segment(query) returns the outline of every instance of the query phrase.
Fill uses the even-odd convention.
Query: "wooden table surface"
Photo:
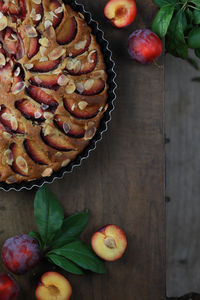
[[[81,167],[75,169],[73,173],[65,176],[63,180],[58,180],[50,186],[64,207],[66,215],[88,208],[90,212],[89,225],[84,234],[84,239],[89,241],[92,233],[99,227],[108,223],[113,223],[122,227],[126,232],[128,239],[128,245],[127,252],[121,260],[113,263],[106,263],[107,275],[90,274],[82,277],[66,274],[73,287],[73,300],[165,300],[165,219],[164,186],[163,103],[163,89],[164,81],[162,59],[158,62],[162,67],[140,65],[132,61],[127,54],[127,42],[128,36],[133,30],[146,27],[150,29],[156,9],[151,0],[137,0],[138,14],[135,22],[128,29],[117,30],[104,20],[103,11],[106,0],[80,0],[100,23],[110,43],[116,65],[118,87],[116,106],[108,132],[88,160],[83,163]],[[11,236],[28,232],[35,227],[33,212],[33,199],[36,190],[17,192],[0,192],[0,246]],[[34,286],[40,273],[49,269],[49,266],[42,266],[39,270],[35,270],[24,276],[16,278],[21,285],[20,300],[34,300]],[[1,263],[1,271],[5,269]]]

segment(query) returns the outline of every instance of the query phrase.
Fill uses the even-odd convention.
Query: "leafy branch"
[[[195,54],[197,58],[200,58],[200,0],[154,0],[154,2],[160,9],[155,18],[152,27],[153,31],[161,38],[166,38],[166,50],[174,56],[179,57],[186,60],[191,64],[198,70],[198,66],[197,62],[189,57],[189,49],[193,49]]]
[[[90,245],[83,243],[80,239],[80,235],[87,225],[88,221],[88,211],[75,214],[66,218],[64,218],[63,210],[61,206],[54,195],[47,186],[44,186],[37,191],[34,202],[34,213],[39,232],[31,231],[29,234],[38,241],[40,247],[42,252],[42,256],[59,267],[71,273],[80,275],[84,273],[83,269],[98,273],[105,273],[104,265],[102,260],[96,256]]]

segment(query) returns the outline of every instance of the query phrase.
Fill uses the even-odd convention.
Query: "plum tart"
[[[80,154],[94,136],[99,126],[100,121],[107,108],[108,89],[106,69],[101,48],[82,14],[73,10],[70,5],[66,5],[60,0],[0,0],[0,136],[1,140],[0,147],[0,181],[10,184],[15,182],[30,181],[44,177],[49,177],[54,172],[66,166]]]

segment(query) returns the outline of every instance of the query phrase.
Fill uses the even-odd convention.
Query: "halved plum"
[[[35,56],[38,52],[40,48],[39,39],[40,37],[39,32],[37,37],[30,38],[29,51],[28,49],[27,57],[30,59]]]
[[[59,130],[68,136],[74,138],[80,138],[84,137],[85,131],[85,129],[81,126],[77,124],[72,123],[70,119],[70,117],[68,117],[65,115],[61,115],[55,114],[54,117],[54,123]]]
[[[87,104],[88,103],[84,101],[81,101],[77,104],[77,101],[76,101],[68,96],[63,98],[63,103],[66,110],[74,117],[78,119],[91,119],[95,117],[99,112],[100,106],[95,105],[85,105],[85,109],[80,109],[82,108],[80,104],[80,103],[82,104],[84,102]]]
[[[52,23],[53,27],[56,28],[59,26],[62,20],[64,15],[63,10],[61,3],[57,0],[50,0],[49,9],[49,11],[53,12],[55,16],[54,17]]]
[[[52,95],[50,95],[47,93],[41,88],[36,86],[30,85],[26,90],[27,94],[36,101],[41,104],[44,104],[48,106],[51,110],[55,111],[58,105],[58,103],[54,98]]]
[[[25,139],[24,142],[24,147],[27,153],[34,162],[41,165],[48,165],[49,161],[47,157],[47,156],[43,150],[43,148],[35,142],[29,139]]]
[[[75,39],[77,32],[77,22],[75,17],[69,17],[57,28],[56,32],[57,40],[58,44],[63,45],[69,44],[71,41]]]
[[[12,143],[10,146],[10,149],[12,153],[13,160],[12,165],[11,167],[14,172],[23,176],[27,176],[28,174],[28,166],[27,162],[25,158],[20,155],[22,155],[21,148],[16,143]]]
[[[15,106],[22,114],[25,118],[29,120],[41,122],[45,121],[44,115],[44,111],[39,107],[35,106],[27,99],[23,99],[15,102]]]
[[[11,110],[2,104],[1,106],[0,113],[0,121],[8,132],[16,133],[20,134],[24,134],[25,132],[23,125],[20,123],[18,121],[15,116],[11,111]]]
[[[76,93],[83,95],[90,96],[96,95],[101,93],[105,88],[105,82],[104,80],[100,78],[95,78],[97,79],[89,79],[81,81],[76,83]]]
[[[95,68],[97,64],[98,57],[96,49],[92,51],[89,52],[88,56],[81,57],[78,61],[75,57],[75,59],[68,59],[65,69],[70,75],[75,76],[85,74],[87,74],[93,71]]]
[[[41,136],[45,144],[59,151],[67,152],[70,151],[74,151],[76,150],[70,143],[67,137],[59,132],[58,130],[48,125],[50,127],[42,128],[41,131]]]
[[[35,76],[30,78],[29,81],[31,84],[36,86],[45,88],[53,90],[57,90],[60,87],[58,83],[58,79],[60,75],[61,74],[54,74],[48,75],[44,74],[46,75]]]
[[[86,52],[86,50],[87,52],[91,43],[91,36],[89,33],[87,36],[81,37],[83,38],[72,46],[67,48],[66,50],[67,52],[67,56],[74,58]]]
[[[33,66],[30,71],[32,72],[45,73],[55,70],[57,68],[61,61],[61,58],[58,59],[53,61],[37,61],[33,62]]]

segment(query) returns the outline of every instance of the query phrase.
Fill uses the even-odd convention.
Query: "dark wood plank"
[[[200,89],[199,83],[193,82],[190,79],[199,75],[199,71],[197,71],[184,61],[171,56],[167,55],[165,59],[166,85],[166,134],[170,141],[166,146],[167,162],[167,174],[166,195],[171,199],[167,204],[167,297],[179,297],[188,293],[193,292],[200,293],[199,278],[200,259],[199,255],[200,249],[200,243],[199,236],[200,228],[199,215],[200,207],[199,196],[200,192],[199,177],[200,156],[198,150],[200,146],[199,131],[199,101],[198,97]]]
[[[137,28],[150,27],[155,10],[151,0],[138,0],[138,15],[135,23],[127,29],[119,31],[106,22],[103,16],[103,10],[106,0],[87,1],[83,2],[102,26],[114,52],[114,58],[117,64],[118,82],[118,98],[109,131],[88,160],[84,162],[80,168],[76,169],[62,180],[56,182],[50,186],[63,204],[66,215],[89,208],[90,214],[89,225],[84,235],[84,239],[89,241],[92,233],[103,224],[112,223],[118,224],[126,231],[128,238],[128,248],[126,254],[120,261],[112,263],[106,263],[107,274],[103,276],[91,274],[83,277],[67,275],[73,287],[73,299],[80,300],[124,300],[161,300],[165,299],[165,232],[164,223],[165,219],[164,202],[164,176],[163,172],[164,162],[163,137],[163,68],[158,68],[154,66],[142,66],[131,61],[127,53],[127,39],[130,32]],[[33,203],[34,191],[29,192],[25,191],[18,193],[0,193],[1,201],[1,212],[0,225],[1,229],[0,244],[7,238],[16,234],[27,232],[34,227],[33,210]],[[24,277],[18,278],[22,286],[21,299],[34,299],[33,292],[33,286],[38,275],[42,272],[42,268]]]

